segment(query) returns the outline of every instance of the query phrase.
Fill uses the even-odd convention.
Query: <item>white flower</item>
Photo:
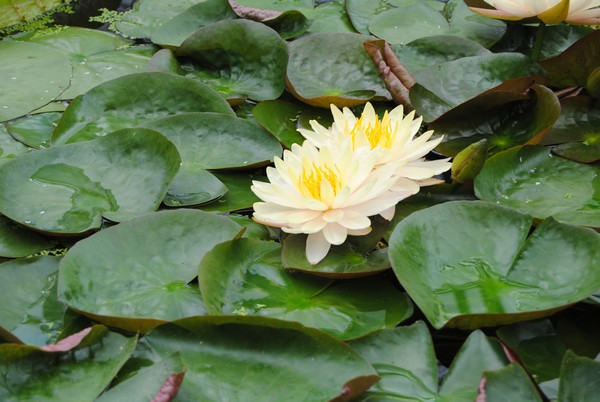
[[[483,0],[488,4],[494,8],[470,7],[472,11],[491,18],[516,21],[531,18],[536,18],[547,24],[557,24],[565,21],[572,24],[592,25],[600,23],[600,0],[488,0]]]
[[[419,188],[409,184],[404,189],[395,174],[396,164],[391,164],[375,169],[383,151],[378,149],[361,152],[354,152],[351,141],[347,140],[335,144],[335,148],[325,145],[318,149],[306,140],[302,146],[294,144],[290,150],[284,151],[283,159],[275,158],[275,168],[267,167],[267,175],[270,182],[253,181],[252,190],[263,202],[254,203],[254,220],[267,225],[281,228],[286,233],[307,233],[306,255],[310,264],[316,264],[326,256],[332,244],[337,245],[342,244],[349,235],[363,235],[369,233],[371,223],[369,217],[391,208],[402,199],[416,193]]]
[[[306,139],[317,147],[328,146],[333,147],[338,143],[351,138],[354,151],[378,149],[382,150],[376,166],[381,166],[391,163],[396,163],[395,175],[400,177],[399,182],[403,187],[408,185],[409,180],[420,186],[439,183],[432,177],[450,169],[451,165],[448,159],[428,161],[423,157],[432,150],[442,141],[442,137],[430,140],[433,134],[432,129],[415,138],[422,123],[422,117],[416,118],[414,111],[405,116],[401,105],[395,108],[390,113],[386,111],[381,121],[371,104],[367,102],[359,119],[347,107],[340,111],[335,105],[331,105],[331,109],[334,119],[333,125],[328,130],[313,119],[310,123],[313,130],[300,129],[298,130]],[[389,220],[393,215],[393,209],[381,214]]]

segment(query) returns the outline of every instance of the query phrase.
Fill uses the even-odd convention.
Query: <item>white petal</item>
[[[350,208],[344,211],[343,218],[338,223],[348,229],[357,230],[364,229],[370,227],[371,223],[370,219],[365,215],[357,212]]]
[[[340,221],[344,216],[344,212],[341,210],[330,210],[323,213],[322,219],[327,222],[330,223]]]
[[[392,220],[394,215],[395,215],[395,210],[396,206],[395,205],[379,213],[385,219],[389,221],[391,221]]]
[[[329,250],[331,245],[325,238],[322,232],[316,232],[318,233],[309,234],[307,238],[306,245],[306,256],[310,264],[314,265],[321,261],[327,254]]]
[[[343,243],[346,239],[347,235],[347,229],[337,223],[330,223],[325,226],[322,231],[325,238],[328,242],[335,245],[339,245]]]
[[[362,236],[368,234],[373,230],[371,229],[373,228],[369,227],[365,229],[355,230],[348,230],[348,235],[357,236]]]

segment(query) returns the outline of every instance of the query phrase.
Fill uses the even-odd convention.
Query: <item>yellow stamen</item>
[[[303,170],[298,181],[298,188],[304,196],[311,197],[318,200],[322,200],[321,191],[321,184],[324,179],[331,185],[335,196],[342,187],[340,173],[339,169],[335,165],[332,167],[325,165],[317,166],[314,162],[310,163],[306,160],[303,160]]]
[[[375,120],[374,124],[370,124],[368,125],[364,122],[365,114],[362,115],[350,131],[350,135],[352,138],[353,144],[356,148],[356,138],[359,133],[363,133],[368,140],[372,149],[378,146],[390,149],[393,143],[395,130],[392,129],[389,117],[387,111],[386,111],[381,121],[378,116],[375,116]]]

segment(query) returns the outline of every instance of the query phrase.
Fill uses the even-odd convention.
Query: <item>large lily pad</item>
[[[410,99],[418,113],[423,115],[426,121],[431,121],[447,111],[480,94],[503,83],[508,79],[533,75],[544,75],[544,72],[539,65],[527,57],[516,53],[500,53],[468,57],[452,61],[444,62],[416,72],[413,76],[417,83],[410,91]],[[432,113],[431,108],[436,108]]]
[[[355,338],[384,327],[392,327],[412,314],[412,307],[409,301],[385,279],[376,278],[335,283],[327,279],[292,274],[283,270],[281,262],[281,247],[278,243],[249,239],[239,239],[218,245],[205,256],[200,265],[199,283],[208,313],[215,314],[261,315],[299,322],[307,326],[315,327],[340,339]]]
[[[197,287],[189,284],[196,276],[198,264],[206,252],[219,243],[233,238],[240,229],[239,225],[223,216],[194,210],[175,210],[148,214],[101,231],[77,243],[65,256],[61,262],[58,286],[59,299],[72,308],[101,322],[134,332],[146,332],[163,322],[189,316],[204,314],[205,310]]]
[[[165,203],[171,206],[192,205],[206,203],[222,196],[228,189],[214,176],[205,169],[245,169],[265,165],[273,161],[274,156],[281,156],[282,150],[280,143],[258,126],[244,119],[218,113],[190,113],[159,119],[148,125],[164,135],[175,144],[182,158],[182,165],[167,195]]]
[[[70,341],[69,349],[60,347],[57,351],[49,351],[26,345],[4,344],[0,345],[0,374],[4,380],[0,382],[0,399],[7,402],[37,401],[42,402],[66,401],[93,402],[110,382],[130,356],[136,346],[136,338],[129,338],[111,331],[102,326],[94,326],[79,342]]]
[[[600,227],[600,167],[582,164],[554,156],[548,148],[538,146],[514,147],[498,154],[488,160],[475,180],[475,193],[478,198],[507,206],[541,219],[551,216],[561,222],[594,227]]]
[[[0,212],[13,220],[38,231],[66,234],[84,233],[100,227],[103,217],[115,221],[121,221],[156,210],[163,198],[169,185],[179,168],[180,158],[175,146],[159,133],[146,129],[125,129],[94,140],[50,148],[22,155],[0,167]]]
[[[558,400],[562,402],[571,402],[593,400],[600,391],[600,383],[598,379],[600,375],[600,362],[598,358],[594,359],[578,356],[571,351],[566,351],[561,369],[560,381],[558,393]]]
[[[425,2],[421,1],[385,11],[375,16],[369,23],[369,32],[393,44],[406,44],[416,39],[436,35],[457,35],[476,41],[486,47],[493,45],[504,33],[506,29],[506,23],[481,16],[471,11],[462,0],[450,0],[445,6],[443,12]]]
[[[118,129],[141,126],[149,121],[173,115],[192,112],[214,112],[235,115],[224,99],[206,85],[177,75],[157,72],[127,75],[101,84],[73,101],[60,119],[51,139],[53,145],[92,139]]]
[[[194,61],[193,65],[187,67],[189,74],[210,85],[229,99],[249,98],[255,100],[275,99],[281,95],[285,88],[285,74],[288,56],[287,45],[276,32],[263,24],[248,20],[224,20],[198,30],[183,42],[176,52],[178,56],[188,57]]]
[[[446,325],[456,327],[471,328],[515,322],[545,316],[591,295],[600,287],[600,275],[595,268],[600,257],[600,235],[589,229],[559,223],[550,218],[546,220],[529,236],[532,218],[507,208],[482,202],[450,202],[413,213],[397,225],[390,239],[390,256],[394,272],[415,303],[419,306],[434,327],[440,328]]]
[[[354,106],[362,104],[370,100],[389,100],[390,96],[377,69],[364,49],[364,43],[374,38],[364,35],[349,33],[314,33],[289,43],[290,58],[287,71],[287,85],[289,90],[302,101],[315,106],[328,107],[332,103],[341,106]]]
[[[209,316],[184,319],[157,328],[142,339],[135,357],[146,362],[157,363],[177,351],[185,350],[181,357],[188,370],[176,398],[182,402],[203,400],[256,401],[268,402],[273,401],[327,401],[331,400],[348,401],[361,394],[378,379],[373,368],[360,356],[345,344],[319,331],[304,327],[299,324],[261,317],[213,317]]]
[[[59,257],[34,257],[36,258],[14,260],[0,264],[0,274],[3,279],[0,283],[0,302],[3,307],[0,313],[0,335],[10,341],[19,342],[40,346],[56,341],[63,328],[66,306],[57,300],[56,287],[56,280],[59,261]]]
[[[50,47],[37,44],[3,40],[0,44],[0,52],[2,56],[0,60],[0,74],[3,78],[0,82],[0,121],[10,120],[24,115],[43,106],[59,96],[69,85],[71,77],[71,65],[66,55]]]
[[[493,385],[506,389],[505,395],[519,401],[539,401],[535,388],[522,368],[510,364],[499,342],[478,331],[471,333],[457,354],[444,380],[438,390],[438,369],[431,337],[424,322],[419,321],[411,326],[382,330],[350,342],[350,346],[366,358],[376,368],[382,379],[365,394],[361,401],[417,401],[441,400],[451,402],[459,402],[475,400],[480,389]],[[506,377],[505,369],[516,372]]]

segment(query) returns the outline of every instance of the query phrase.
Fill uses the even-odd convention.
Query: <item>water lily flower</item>
[[[422,117],[415,118],[414,110],[405,116],[402,104],[390,112],[386,112],[380,120],[371,104],[367,103],[364,108],[362,115],[358,119],[347,107],[341,111],[334,105],[330,106],[335,121],[330,128],[325,128],[313,119],[310,123],[313,130],[299,129],[298,131],[310,142],[317,147],[332,146],[350,138],[355,151],[362,149],[370,150],[378,148],[383,150],[377,163],[377,167],[396,162],[397,167],[395,173],[399,177],[413,181],[420,186],[437,183],[432,177],[450,169],[449,159],[427,161],[424,157],[442,141],[443,137],[430,140],[434,132],[430,130],[416,137],[422,123]]]
[[[324,146],[319,149],[306,140],[302,145],[295,144],[288,150],[284,151],[283,158],[275,158],[275,167],[267,167],[268,182],[253,181],[252,190],[262,201],[254,204],[253,220],[267,225],[281,228],[284,232],[308,234],[306,245],[306,257],[311,264],[316,264],[326,256],[331,246],[342,244],[349,235],[363,235],[369,233],[371,228],[370,216],[376,215],[393,207],[401,200],[417,192],[419,188],[412,183],[403,184],[395,174],[396,164],[390,164],[376,169],[375,166],[381,157],[382,149],[376,149],[363,152],[354,152],[351,141],[347,139],[332,147]]]
[[[513,21],[517,21],[525,19],[536,19],[546,24],[557,24],[565,21],[572,24],[585,25],[600,24],[600,0],[485,0],[473,1],[467,0],[466,2],[474,12],[492,18]],[[475,5],[485,3],[493,8],[482,7]]]

